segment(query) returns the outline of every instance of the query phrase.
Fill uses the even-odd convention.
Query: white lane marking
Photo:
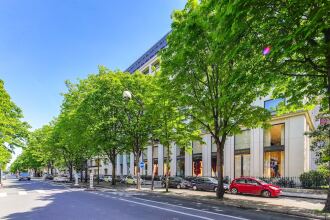
[[[234,216],[223,214],[213,212],[209,211],[202,210],[193,208],[186,207],[173,204],[172,204],[161,202],[145,199],[135,197],[135,199],[138,199],[143,201],[152,202],[156,203],[163,204],[171,206],[179,207],[184,209],[198,211],[198,212],[202,212],[210,214],[222,216],[231,218],[241,220],[247,220],[249,219]]]
[[[7,193],[5,191],[4,193],[0,193],[0,197],[6,197],[7,195]]]
[[[119,198],[119,200],[124,201],[131,203],[137,204],[150,207],[158,209],[167,211],[177,213],[179,214],[193,217],[207,220],[215,220],[211,218],[210,218],[197,215],[191,214],[184,212],[174,210],[166,208],[164,208],[152,205],[147,204],[134,201],[130,200],[122,199],[124,198]]]
[[[36,190],[36,192],[40,194],[44,194],[46,192],[43,190]]]
[[[27,195],[27,192],[23,191],[19,191],[18,194],[21,195]]]

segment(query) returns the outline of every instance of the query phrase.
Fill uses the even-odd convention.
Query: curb
[[[260,208],[254,207],[238,204],[232,204],[228,203],[224,200],[225,201],[219,201],[212,199],[208,198],[204,198],[193,196],[187,195],[189,196],[184,196],[176,194],[167,194],[156,192],[148,192],[144,191],[144,193],[156,195],[160,195],[167,196],[173,198],[179,198],[188,201],[194,200],[199,202],[202,201],[208,204],[215,205],[221,205],[234,207],[242,209],[257,210],[265,211],[266,212],[270,212],[295,216],[308,218],[319,219],[323,220],[330,219],[330,216],[322,216],[310,213],[293,212],[288,210],[277,210],[264,208]]]

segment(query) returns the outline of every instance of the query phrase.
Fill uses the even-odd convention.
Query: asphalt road
[[[85,191],[82,189],[74,189],[59,185],[54,185],[40,180],[36,180],[20,182],[16,180],[6,180],[4,188],[0,188],[0,219],[21,220],[21,219],[42,220],[49,220],[53,219],[66,220],[91,220],[95,219],[128,220],[136,219],[151,220],[159,219],[188,220],[203,219],[207,220],[218,219],[235,220],[256,219],[302,219],[302,218],[259,211],[248,210],[226,206],[215,206],[179,199],[133,192],[117,192],[109,190],[93,191]]]

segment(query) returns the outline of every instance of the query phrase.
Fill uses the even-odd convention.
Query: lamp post
[[[123,98],[126,99],[130,100],[134,98],[135,98],[135,100],[141,107],[142,109],[143,107],[143,102],[140,101],[142,100],[137,99],[132,93],[131,91],[127,90],[126,89],[123,93]],[[140,156],[137,155],[133,155],[138,158],[137,160],[135,157],[134,159],[135,163],[137,161],[136,165],[137,173],[137,189],[140,190],[141,188],[140,170],[139,164],[138,164],[139,158],[138,157]],[[128,114],[129,122],[130,124],[130,118]]]

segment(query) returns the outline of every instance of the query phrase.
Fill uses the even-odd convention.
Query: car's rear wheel
[[[177,189],[181,189],[181,185],[179,183],[177,186]]]
[[[196,191],[197,190],[197,186],[195,184],[192,188],[194,188],[192,189]]]
[[[219,187],[214,187],[214,192],[217,192],[218,188]]]
[[[165,188],[166,186],[166,184],[164,183],[162,183],[162,188]]]
[[[265,190],[262,192],[262,196],[267,198],[271,197],[271,193],[267,190]]]
[[[232,188],[231,191],[232,194],[238,194],[238,192],[237,188]]]

